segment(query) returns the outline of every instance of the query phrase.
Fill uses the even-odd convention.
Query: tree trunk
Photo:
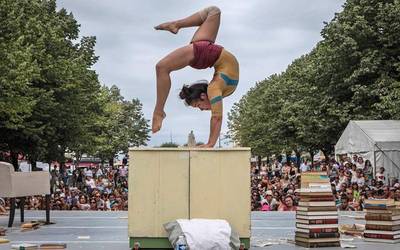
[[[295,150],[296,156],[296,165],[298,169],[300,167],[301,159],[300,160],[301,155],[299,151],[297,150]]]
[[[290,161],[291,156],[291,152],[285,152],[286,157],[286,161],[288,164],[291,160]]]
[[[41,171],[42,169],[37,167],[37,157],[33,155],[28,155],[28,159],[31,165],[31,171]]]
[[[111,168],[114,167],[114,158],[110,158],[112,159],[109,159],[109,166],[111,166]]]
[[[258,169],[261,169],[262,162],[262,158],[259,154],[259,156],[257,156],[257,165]]]
[[[19,170],[18,157],[18,152],[10,151],[11,163],[14,167],[14,170],[17,171]]]
[[[58,164],[60,164],[59,170],[61,175],[62,174],[65,172],[65,163],[66,162],[62,161]]]
[[[36,159],[32,159],[34,160],[31,160],[31,171],[39,171],[42,169],[38,168],[37,169],[37,164]]]
[[[314,151],[312,150],[309,151],[311,158],[311,169],[315,168],[314,167]]]

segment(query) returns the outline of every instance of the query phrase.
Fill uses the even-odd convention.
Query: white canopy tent
[[[374,173],[380,167],[384,167],[388,177],[400,177],[400,120],[372,120],[370,121],[350,121],[338,141],[335,147],[335,155],[352,154],[356,154],[361,156],[365,159],[369,159],[374,167]]]

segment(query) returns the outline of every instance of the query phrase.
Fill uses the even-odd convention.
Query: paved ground
[[[128,241],[126,212],[112,212],[56,211],[51,211],[51,220],[57,224],[47,226],[43,226],[36,230],[27,232],[20,232],[19,211],[17,211],[15,223],[13,228],[8,229],[6,238],[13,243],[29,242],[36,243],[50,243],[61,242],[67,244],[69,250],[82,249],[88,250],[101,249],[124,250],[129,249],[128,245]],[[275,250],[304,249],[287,242],[294,238],[294,212],[252,212],[252,250]],[[366,250],[384,248],[386,250],[399,249],[399,244],[394,245],[388,244],[374,244],[365,242],[361,239],[344,236],[342,243],[354,245],[360,249]],[[353,213],[341,213],[340,220],[340,224],[363,223],[363,221],[355,220],[357,214]],[[44,211],[27,211],[25,221],[44,219],[45,214]],[[8,217],[4,216],[0,216],[0,226],[6,227]],[[0,244],[0,250],[10,249],[10,244]],[[257,247],[266,243],[273,244],[265,247]],[[341,248],[328,248],[332,250]]]

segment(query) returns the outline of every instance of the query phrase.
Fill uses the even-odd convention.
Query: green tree
[[[111,94],[102,90],[95,71],[90,69],[98,59],[94,52],[95,37],[84,37],[78,41],[79,33],[79,26],[72,14],[63,9],[56,11],[56,0],[13,1],[5,0],[0,2],[0,54],[2,58],[0,65],[0,143],[2,150],[11,151],[14,167],[18,168],[17,156],[21,152],[30,159],[34,168],[37,160],[48,162],[56,160],[63,163],[65,150],[74,151],[79,155],[83,153],[98,153],[97,146],[105,140],[100,135],[110,133],[109,129],[115,129],[117,121],[122,128],[117,131],[118,138],[113,138],[110,144],[113,152],[126,151],[128,146],[144,144],[148,138],[146,128],[147,122],[141,113],[141,103],[136,99],[130,102],[119,100],[114,101],[108,106],[108,101],[112,99]],[[112,104],[116,106],[118,117],[113,116],[112,109]],[[111,121],[103,122],[108,117]]]
[[[164,142],[166,143],[162,143],[159,147],[164,148],[175,148],[179,147],[179,144],[172,142]]]
[[[257,84],[233,107],[229,115],[230,136],[244,146],[251,146],[255,154],[270,154],[282,151],[309,151],[322,150],[327,156],[333,151],[333,147],[349,120],[380,119],[398,119],[400,112],[399,105],[399,80],[400,0],[383,1],[347,0],[342,12],[335,15],[334,19],[324,27],[321,33],[323,38],[311,52],[293,61],[282,74],[271,76]]]
[[[98,126],[102,128],[97,136],[96,146],[93,148],[96,153],[94,153],[103,160],[107,160],[111,163],[115,156],[119,153],[127,153],[129,147],[145,145],[149,138],[149,125],[142,112],[142,105],[138,99],[134,99],[131,101],[127,101],[121,96],[120,91],[114,84],[111,88],[105,87],[102,88],[102,93],[103,113],[101,117],[98,121]]]

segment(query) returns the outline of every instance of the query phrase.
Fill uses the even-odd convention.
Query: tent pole
[[[376,174],[376,154],[375,147],[374,145],[373,158],[374,156],[374,160],[373,175],[373,180],[375,178]]]

